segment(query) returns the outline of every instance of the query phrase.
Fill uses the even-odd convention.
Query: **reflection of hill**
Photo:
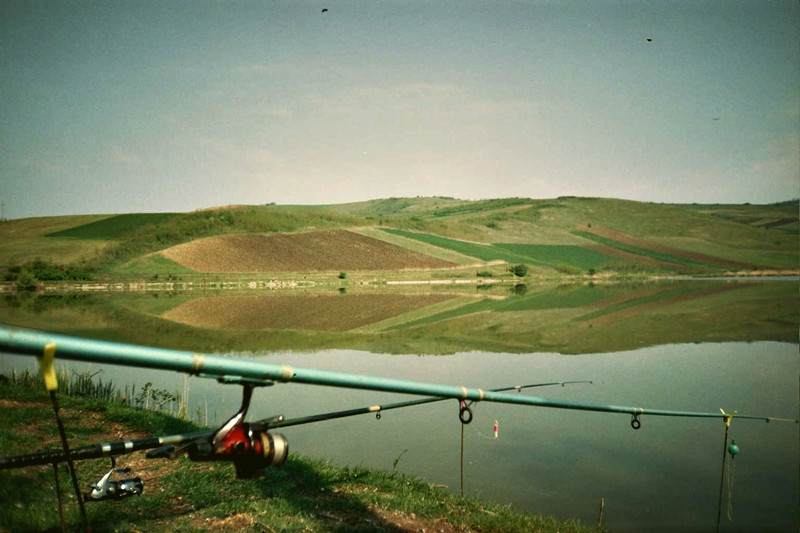
[[[350,292],[346,294],[278,292],[195,297],[190,291],[173,297],[142,294],[94,296],[76,299],[70,297],[25,295],[0,301],[0,323],[105,339],[190,350],[217,351],[300,351],[338,348],[400,354],[445,354],[477,350],[519,353],[552,352],[567,354],[611,352],[665,344],[766,340],[797,343],[800,310],[796,282],[739,282],[691,281],[657,284],[542,287],[531,286],[525,295],[516,295],[501,286],[479,291],[448,289],[448,293]]]
[[[689,282],[663,285],[595,287],[583,286],[536,292],[520,297],[511,297],[506,300],[475,303],[410,324],[415,335],[413,343],[403,342],[404,351],[426,353],[425,339],[429,339],[439,352],[449,344],[454,352],[465,348],[517,353],[549,351],[568,354],[621,351],[659,344],[765,340],[797,342],[798,312],[795,283],[761,283]],[[403,329],[394,329],[399,343]]]

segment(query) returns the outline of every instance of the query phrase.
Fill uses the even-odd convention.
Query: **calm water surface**
[[[605,500],[604,525],[611,531],[714,531],[716,523],[724,429],[721,420],[642,417],[642,428],[633,431],[629,416],[483,403],[474,405],[475,420],[465,430],[465,493],[512,505],[518,509],[566,518],[575,516],[591,526],[597,523],[601,497]],[[462,353],[451,356],[393,356],[342,350],[307,353],[256,354],[257,359],[315,368],[487,388],[551,381],[591,380],[595,383],[533,389],[526,394],[588,402],[670,409],[715,412],[721,408],[745,414],[798,418],[800,365],[797,343],[753,342],[657,346],[628,352],[570,356],[542,353],[519,355],[479,352]],[[282,429],[294,453],[328,459],[337,464],[373,467],[410,473],[459,493],[461,428],[456,401],[447,401],[383,413],[381,420],[369,415]],[[797,424],[734,419],[729,435],[741,448],[733,469],[732,521],[727,520],[724,506],[722,531],[797,531],[800,526],[800,444]],[[249,420],[282,414],[288,418],[410,399],[406,396],[291,384],[256,390]],[[216,425],[238,409],[241,389],[193,377],[190,382],[190,411]],[[118,385],[152,383],[159,388],[182,390],[185,378],[174,373],[104,367],[102,376]],[[31,366],[29,358],[1,356],[0,371]],[[495,420],[499,426],[499,439],[492,438]],[[76,363],[64,363],[77,370],[86,368]]]

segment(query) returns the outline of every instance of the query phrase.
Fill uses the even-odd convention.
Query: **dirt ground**
[[[324,230],[303,233],[264,235],[260,234],[228,235],[197,240],[172,247],[161,252],[166,257],[186,267],[199,272],[213,273],[333,271],[422,269],[453,267],[453,263],[415,252],[392,244],[344,230]]]

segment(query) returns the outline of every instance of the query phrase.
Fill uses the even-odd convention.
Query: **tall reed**
[[[68,395],[95,398],[105,402],[114,403],[165,413],[178,418],[188,419],[188,380],[184,385],[184,392],[177,391],[170,393],[166,390],[153,387],[152,381],[137,389],[136,385],[125,386],[124,391],[119,391],[111,381],[104,381],[96,376],[102,371],[92,371],[79,372],[74,370],[70,373],[64,369],[60,369],[57,376],[60,392]],[[6,378],[11,384],[33,388],[42,387],[42,381],[39,373],[26,369],[22,371],[13,370]]]

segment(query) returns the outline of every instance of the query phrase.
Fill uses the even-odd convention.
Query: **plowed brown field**
[[[195,299],[180,305],[162,314],[163,318],[197,327],[216,329],[233,330],[297,329],[323,331],[344,331],[386,319],[422,307],[434,304],[454,297],[446,294],[403,295],[399,294],[309,295],[288,295],[231,296]]]
[[[399,246],[344,230],[325,230],[304,233],[263,235],[257,234],[218,236],[194,241],[169,248],[160,253],[166,257],[186,267],[199,272],[217,273],[273,272],[373,270],[391,270],[452,267],[453,263],[405,249]]]

